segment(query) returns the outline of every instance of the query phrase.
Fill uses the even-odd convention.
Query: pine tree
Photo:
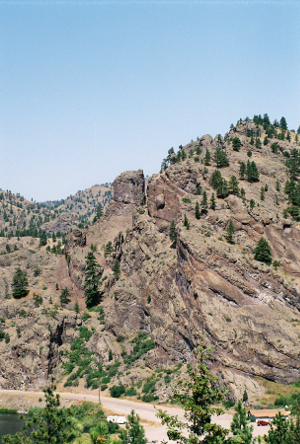
[[[188,219],[185,213],[184,218],[184,226],[185,226],[188,231],[190,227]]]
[[[270,425],[270,430],[269,430],[267,435],[264,435],[264,439],[267,444],[296,444],[296,442],[290,440],[289,423],[284,416],[280,413],[278,413],[273,420]]]
[[[228,438],[228,430],[219,425],[211,422],[211,417],[215,414],[220,415],[224,411],[220,408],[215,406],[221,403],[224,398],[224,394],[217,385],[217,380],[207,368],[204,362],[209,358],[212,348],[204,349],[204,339],[202,335],[200,345],[198,349],[199,362],[198,369],[187,368],[188,376],[178,381],[178,389],[173,390],[173,399],[180,403],[185,413],[184,415],[187,422],[179,421],[177,416],[172,416],[165,411],[159,410],[157,416],[161,419],[162,423],[167,425],[167,433],[169,440],[174,441],[178,444],[190,443],[197,444],[237,443],[241,441],[233,437]]]
[[[239,193],[239,183],[236,177],[237,176],[231,176],[231,177],[228,184],[228,189],[230,194],[233,194],[238,195]]]
[[[60,301],[62,305],[68,304],[70,301],[70,296],[71,296],[69,291],[68,288],[64,288],[61,292],[60,297]]]
[[[132,409],[131,414],[127,415],[126,430],[122,429],[120,437],[121,441],[122,444],[147,444],[148,440],[145,436],[145,431],[143,427],[140,423],[140,418]]]
[[[80,311],[78,302],[77,299],[74,305],[74,310],[76,314],[77,312],[77,315]]]
[[[247,425],[247,421],[246,408],[242,406],[242,402],[240,399],[237,404],[234,408],[236,413],[234,413],[232,421],[230,425],[230,429],[233,434],[234,435],[240,437],[242,440],[243,444],[251,444],[252,440],[253,426],[249,426]]]
[[[240,139],[238,137],[234,137],[232,140],[232,146],[234,151],[240,151],[241,143]]]
[[[263,187],[261,187],[260,194],[260,198],[263,202],[265,198],[265,188]]]
[[[206,213],[208,208],[207,194],[206,191],[204,191],[202,197],[201,205],[202,211],[202,213]]]
[[[71,420],[70,415],[68,410],[64,408],[59,408],[60,404],[60,400],[59,395],[54,395],[55,386],[51,388],[42,389],[45,395],[46,407],[35,413],[25,423],[25,428],[29,431],[31,431],[30,438],[26,437],[23,433],[19,433],[13,436],[11,435],[7,435],[2,438],[2,443],[7,444],[15,444],[19,443],[30,444],[47,444],[51,443],[60,444],[64,444],[68,442],[73,442],[76,436],[76,432],[74,430],[74,426]]]
[[[216,208],[216,202],[215,195],[213,192],[210,200],[211,203],[210,208],[213,210],[217,209]]]
[[[205,166],[209,166],[210,165],[211,157],[210,153],[208,149],[206,149],[206,153],[204,158],[204,162]]]
[[[262,237],[261,237],[257,245],[254,250],[255,257],[255,261],[256,260],[266,263],[267,265],[271,265],[272,261],[271,250],[271,248],[268,242]]]
[[[277,178],[276,183],[276,191],[278,191],[279,192],[281,188],[281,186],[279,181]]]
[[[218,147],[215,152],[214,157],[214,161],[215,161],[218,168],[226,167],[229,166],[229,160],[227,156],[226,152]]]
[[[280,128],[285,131],[286,130],[288,129],[287,122],[285,118],[286,117],[281,117],[280,122]]]
[[[233,235],[235,231],[234,226],[234,225],[231,219],[230,219],[227,226],[226,231],[226,236],[225,236],[228,242],[229,243],[233,243]]]
[[[117,259],[114,263],[113,267],[113,271],[114,277],[118,280],[120,277],[121,270],[120,267],[120,261],[118,260]]]
[[[197,200],[195,207],[195,215],[196,219],[198,219],[199,220],[201,215],[199,203]]]
[[[100,294],[99,293],[99,283],[103,270],[97,262],[93,252],[90,251],[85,258],[86,260],[86,265],[84,270],[86,275],[84,283],[85,296],[86,300],[86,304],[87,308],[89,308],[97,304],[99,301]]]
[[[99,220],[103,215],[103,207],[101,203],[99,203],[96,210],[96,214],[93,220],[93,224]]]
[[[242,180],[244,180],[246,172],[246,166],[244,162],[242,162],[240,166],[239,173],[241,181]]]
[[[223,180],[220,170],[216,169],[211,175],[210,179],[209,180],[209,184],[216,190],[221,184],[222,186]]]
[[[172,220],[170,225],[169,236],[172,242],[171,248],[175,248],[177,241],[177,234],[176,225],[174,220]]]
[[[28,287],[28,279],[26,273],[24,272],[19,268],[18,267],[13,277],[13,280],[11,285],[12,289],[12,294],[14,298],[19,299],[23,297],[26,297],[29,292]]]

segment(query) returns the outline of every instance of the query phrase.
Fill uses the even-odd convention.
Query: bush
[[[125,393],[127,397],[128,396],[135,396],[137,393],[134,387],[131,387],[127,389]]]
[[[191,203],[191,199],[184,197],[182,199],[183,202],[189,204],[187,203]]]
[[[110,389],[110,393],[112,397],[118,398],[125,394],[126,389],[125,388],[123,385],[118,385],[120,386],[112,386]]]
[[[82,321],[84,322],[88,321],[86,320],[92,317],[91,316],[88,312],[84,312],[82,315]]]

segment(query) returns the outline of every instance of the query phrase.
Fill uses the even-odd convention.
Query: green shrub
[[[115,386],[115,385],[110,388],[110,393],[112,397],[118,398],[125,394],[126,389],[125,388],[123,385]]]
[[[184,197],[183,196],[182,201],[187,204],[191,203],[191,199]]]
[[[137,393],[134,387],[131,387],[127,389],[125,393],[126,396],[136,396]]]
[[[82,321],[84,322],[88,321],[86,320],[92,317],[91,316],[88,312],[84,312],[82,315]]]

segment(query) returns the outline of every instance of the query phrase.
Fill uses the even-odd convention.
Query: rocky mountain
[[[100,385],[103,391],[115,384],[128,394],[138,393],[145,400],[168,399],[170,380],[196,361],[196,351],[200,336],[204,331],[207,345],[215,345],[209,365],[220,380],[221,385],[229,387],[233,398],[240,398],[246,387],[251,403],[264,391],[262,380],[288,384],[300,380],[300,301],[299,296],[300,274],[300,234],[299,223],[300,203],[298,181],[300,166],[298,134],[288,131],[284,121],[272,125],[266,115],[240,121],[224,137],[207,135],[180,148],[176,154],[172,148],[163,162],[161,173],[152,176],[145,187],[143,171],[129,171],[116,178],[113,184],[114,200],[109,203],[106,213],[91,228],[69,230],[64,248],[65,257],[49,253],[32,238],[11,239],[11,253],[1,256],[0,304],[2,340],[0,344],[0,386],[6,388],[39,387],[54,379],[66,387],[85,386],[95,389]],[[92,251],[99,270],[99,299],[97,305],[87,311],[84,297],[87,257]],[[10,282],[17,266],[28,272],[29,292],[27,296],[17,300],[11,297]],[[60,294],[65,287],[70,291],[70,302],[61,305]]]
[[[110,183],[99,185],[95,185],[85,190],[80,190],[73,196],[71,195],[66,198],[59,201],[52,201],[37,203],[33,200],[30,202],[18,193],[15,195],[9,190],[0,190],[0,234],[2,237],[9,236],[25,236],[27,235],[37,237],[44,231],[49,235],[55,233],[67,233],[70,228],[79,224],[86,225],[91,225],[96,214],[98,204],[102,204],[104,212],[112,198],[112,187]]]

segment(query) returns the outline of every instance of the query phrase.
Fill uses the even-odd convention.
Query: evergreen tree
[[[230,219],[227,225],[226,232],[226,238],[228,243],[233,243],[233,235],[235,231],[234,226],[234,225],[231,219]]]
[[[241,181],[242,180],[246,179],[245,178],[246,170],[246,166],[244,162],[242,162],[240,166],[239,173]]]
[[[228,184],[226,180],[224,179],[222,179],[222,182],[218,187],[216,191],[216,194],[218,198],[224,198],[228,196],[229,192],[228,188]]]
[[[41,247],[47,245],[47,236],[45,231],[42,231],[40,235],[40,239],[39,246]]]
[[[109,432],[107,423],[101,421],[95,426],[97,427],[92,428],[90,432],[90,438],[91,444],[105,444],[110,442],[109,439]]]
[[[208,149],[206,149],[206,153],[204,158],[204,162],[205,166],[209,166],[210,165],[211,157],[210,153]]]
[[[224,394],[217,385],[217,380],[207,368],[205,362],[209,356],[212,348],[204,349],[204,338],[201,336],[201,343],[198,348],[199,364],[197,370],[190,367],[187,368],[188,376],[178,381],[179,390],[177,389],[173,391],[173,398],[180,403],[184,411],[187,422],[179,421],[177,416],[172,416],[165,411],[159,410],[157,416],[161,419],[162,423],[167,425],[167,433],[169,440],[174,441],[178,444],[210,444],[241,443],[241,440],[234,437],[228,438],[228,430],[219,425],[211,422],[211,417],[215,414],[219,415],[224,412],[221,408],[213,406],[220,404],[224,398]]]
[[[241,143],[240,139],[238,137],[234,137],[232,140],[232,146],[234,151],[240,151]]]
[[[54,395],[55,386],[52,388],[43,389],[45,396],[46,406],[40,411],[36,412],[25,422],[25,426],[28,431],[31,431],[30,438],[25,436],[23,433],[19,433],[14,436],[10,435],[7,435],[2,438],[2,444],[17,444],[21,443],[32,444],[63,444],[73,442],[76,436],[76,432],[72,423],[68,409],[63,408],[59,408],[60,404],[60,400],[59,395]]]
[[[263,202],[265,198],[265,188],[263,187],[261,187],[260,196],[260,198]]]
[[[217,209],[216,208],[216,202],[215,195],[213,192],[210,200],[211,203],[210,208],[213,210]]]
[[[68,304],[70,301],[70,296],[71,296],[69,291],[68,288],[64,288],[61,292],[60,297],[60,301],[62,305]]]
[[[145,431],[143,427],[140,423],[140,418],[132,409],[131,414],[127,415],[126,430],[122,429],[120,437],[121,441],[122,444],[147,444],[148,440],[145,436]]]
[[[196,219],[198,219],[199,220],[201,215],[200,210],[199,202],[197,200],[195,207],[195,215]]]
[[[206,213],[208,208],[208,204],[207,195],[206,191],[204,191],[202,196],[201,207],[202,209],[202,213]]]
[[[248,160],[246,168],[246,173],[247,181],[251,182],[258,181],[259,179],[259,173],[256,165],[254,161],[251,162]]]
[[[237,404],[234,408],[236,413],[234,413],[232,421],[230,425],[230,429],[233,434],[240,437],[242,440],[243,444],[251,444],[252,440],[253,426],[249,426],[247,425],[247,421],[246,408],[242,406],[242,402],[240,399]]]
[[[261,148],[261,142],[260,138],[256,138],[255,145],[256,148]]]
[[[287,122],[285,118],[286,117],[281,117],[280,122],[280,128],[284,131],[288,129]]]
[[[74,305],[74,310],[76,314],[77,312],[77,315],[80,311],[78,302],[77,299]]]
[[[245,405],[247,404],[248,398],[248,394],[246,388],[245,389],[243,394],[243,398],[242,400]]]
[[[188,231],[190,227],[188,219],[185,213],[184,218],[184,226],[185,226]]]
[[[97,262],[93,252],[90,251],[85,258],[86,260],[86,265],[84,270],[86,275],[84,283],[85,296],[86,300],[86,304],[87,308],[90,308],[98,303],[100,295],[99,292],[99,282],[102,274],[102,270],[100,266]]]
[[[113,273],[116,279],[118,280],[120,277],[121,270],[120,267],[120,262],[121,261],[117,260],[114,262],[113,269]]]
[[[29,291],[28,288],[28,281],[26,273],[24,272],[19,268],[18,267],[13,277],[12,284],[11,283],[12,290],[12,294],[14,298],[19,299],[23,297],[26,297]]]
[[[256,260],[266,263],[267,265],[271,265],[272,261],[271,250],[271,248],[268,242],[262,237],[261,237],[257,245],[254,250],[255,257],[255,261]]]
[[[96,214],[93,220],[93,224],[99,220],[103,215],[103,207],[101,203],[99,203],[96,210]]]
[[[223,179],[220,170],[216,169],[211,175],[211,176],[209,180],[209,184],[216,190],[221,184],[222,186]]]
[[[289,422],[286,419],[281,413],[278,413],[273,420],[270,425],[270,429],[267,435],[264,435],[264,439],[267,444],[296,444],[296,442],[290,440]]]
[[[214,161],[215,161],[218,168],[226,167],[229,166],[229,160],[225,151],[218,147],[215,152],[214,157]]]
[[[228,184],[228,189],[230,194],[233,194],[238,195],[239,193],[239,183],[236,177],[237,176],[231,176],[231,177]]]
[[[177,241],[177,234],[176,225],[174,220],[172,220],[170,225],[169,236],[172,242],[171,248],[175,248]]]
[[[297,130],[297,134],[300,135],[300,125],[299,125]]]

